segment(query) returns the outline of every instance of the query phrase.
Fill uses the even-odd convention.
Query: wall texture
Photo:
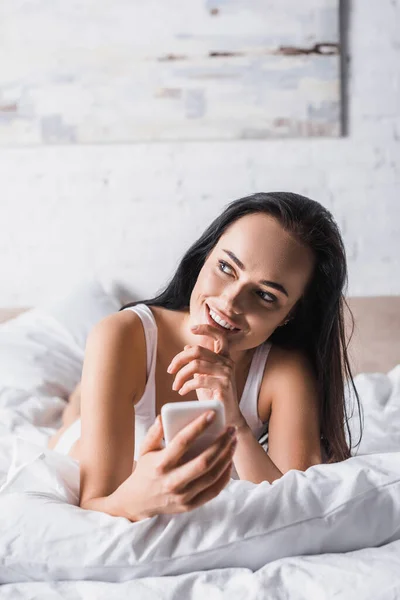
[[[392,295],[400,293],[400,0],[353,0],[349,3],[347,41],[349,58],[348,99],[348,134],[345,138],[260,141],[137,144],[0,148],[0,306],[33,305],[90,277],[97,276],[112,290],[114,280],[122,282],[140,298],[152,294],[167,281],[184,250],[229,201],[256,191],[289,190],[308,195],[325,205],[337,220],[345,242],[349,266],[349,295]]]
[[[67,3],[61,0],[18,0],[2,0],[0,7],[0,55],[13,57],[0,68],[0,144],[29,145],[60,143],[114,143],[258,139],[297,137],[335,137],[340,133],[339,18],[339,0],[187,0],[103,0]]]

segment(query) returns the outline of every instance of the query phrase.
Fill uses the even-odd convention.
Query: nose
[[[232,314],[237,315],[241,314],[243,312],[242,309],[240,297],[240,293],[237,289],[236,292],[231,286],[230,290],[226,289],[222,295],[221,293],[221,310],[228,315]]]

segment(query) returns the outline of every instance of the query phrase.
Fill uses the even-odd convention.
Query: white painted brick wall
[[[110,287],[111,280],[120,280],[140,297],[151,295],[167,281],[184,250],[229,201],[256,191],[287,190],[305,194],[322,203],[333,213],[343,234],[349,261],[349,295],[400,295],[400,0],[353,0],[350,7],[349,52],[349,136],[341,139],[331,139],[147,144],[0,149],[0,267],[1,271],[0,306],[32,305],[93,275],[97,276]]]

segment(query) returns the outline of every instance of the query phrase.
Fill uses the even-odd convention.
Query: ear
[[[290,321],[294,319],[296,315],[299,310],[299,306],[302,300],[302,298],[300,298],[296,303],[290,310],[288,314],[286,315],[278,326],[282,326],[286,323],[285,322],[289,320]]]

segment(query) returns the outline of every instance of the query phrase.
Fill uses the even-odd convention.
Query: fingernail
[[[167,372],[170,373],[171,373],[171,369],[172,371],[171,366],[170,364],[167,369]]]
[[[198,325],[195,325],[190,328],[193,330],[194,330],[198,329]]]
[[[234,436],[236,432],[236,428],[232,426],[230,426],[227,431],[228,431],[228,434],[233,437]]]
[[[214,411],[210,412],[209,412],[206,417],[206,421],[209,422],[210,422],[214,419],[215,413]]]

